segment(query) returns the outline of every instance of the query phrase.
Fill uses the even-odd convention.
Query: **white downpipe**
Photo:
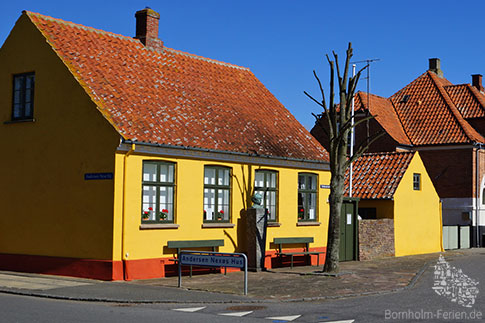
[[[350,132],[351,136],[350,141],[350,157],[354,156],[353,155],[354,141],[354,99],[355,94],[352,98],[351,111],[351,127]],[[349,197],[352,197],[352,186],[353,172],[352,163],[350,163],[349,176]],[[356,64],[352,64],[352,74],[353,78],[355,76]]]
[[[481,202],[479,198],[480,194],[479,171],[480,170],[479,165],[480,160],[479,155],[481,146],[477,146],[477,149],[475,150],[476,154],[475,169],[475,173],[476,179],[475,177],[476,184],[475,209],[476,207],[475,214],[476,238],[476,247],[481,247],[480,242],[480,221],[479,223],[480,206]]]

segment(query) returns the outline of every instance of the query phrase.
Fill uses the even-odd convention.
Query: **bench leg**
[[[192,265],[190,265],[190,278],[192,278]]]
[[[291,255],[291,269],[293,269],[293,255]]]

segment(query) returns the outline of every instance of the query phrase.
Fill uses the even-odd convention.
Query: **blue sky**
[[[483,17],[485,1],[422,1],[362,1],[284,0],[258,1],[200,0],[168,1],[138,0],[102,1],[32,1],[3,1],[0,7],[0,45],[5,39],[23,10],[29,10],[81,24],[133,37],[135,30],[135,11],[148,6],[160,13],[160,38],[169,47],[243,66],[249,67],[264,84],[295,116],[309,130],[315,121],[310,113],[319,113],[321,109],[302,94],[304,90],[317,94],[317,87],[311,72],[316,69],[322,80],[327,83],[329,70],[324,55],[335,49],[343,60],[348,41],[353,43],[355,61],[377,58],[381,60],[371,66],[371,93],[388,97],[424,72],[428,66],[428,58],[436,57],[440,58],[445,77],[454,83],[471,83],[471,74],[485,74],[485,49]],[[366,81],[362,79],[359,88],[365,90]]]

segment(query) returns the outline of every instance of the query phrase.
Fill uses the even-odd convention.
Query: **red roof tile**
[[[485,97],[474,87],[469,84],[462,84],[460,85],[453,85],[444,87],[447,92],[455,104],[457,108],[461,114],[464,118],[470,118],[485,117]]]
[[[95,29],[30,12],[25,12],[108,120],[125,139],[151,143],[273,156],[312,160],[328,160],[328,154],[301,124],[294,117],[264,86],[249,69],[205,58],[164,47],[161,52],[145,48],[139,40]]]
[[[415,80],[392,96],[390,98],[396,109],[397,114],[407,135],[410,139],[413,145],[429,145],[459,143],[484,142],[485,139],[477,132],[465,121],[450,97],[445,88],[452,85],[448,80],[438,77],[435,73],[427,71]]]
[[[353,163],[353,177],[352,184],[353,188],[352,196],[364,199],[392,199],[396,190],[412,159],[415,153],[413,152],[395,152],[391,153],[385,153],[365,154]],[[348,196],[349,192],[349,169],[346,174],[345,189],[344,195]]]
[[[367,93],[362,92],[358,92],[355,97],[355,112],[364,109],[369,109],[370,114],[375,117],[375,118],[384,129],[394,140],[400,144],[411,145],[411,143],[404,130],[399,120],[393,105],[391,101],[385,98],[371,94],[369,96],[369,101],[367,98]]]

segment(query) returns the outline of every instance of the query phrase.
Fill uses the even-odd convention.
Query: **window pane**
[[[29,89],[33,88],[34,84],[34,75],[31,75],[26,77],[26,88]]]
[[[308,177],[308,189],[315,190],[316,190],[316,176],[310,175]]]
[[[255,187],[264,187],[264,173],[259,171],[258,173],[258,170],[255,174]]]
[[[20,102],[21,100],[21,92],[19,91],[14,91],[14,104],[16,105],[22,103]]]
[[[275,172],[271,172],[270,175],[269,185],[268,186],[272,188],[276,188],[276,180],[277,174]]]
[[[21,108],[19,104],[15,104],[14,106],[13,113],[13,118],[19,118],[21,114]]]
[[[208,188],[204,189],[204,219],[207,220],[212,220],[214,219],[215,205],[215,189],[206,189]]]
[[[306,188],[305,183],[305,176],[303,175],[299,175],[298,178],[298,189],[304,189]]]
[[[32,104],[30,103],[26,103],[25,106],[24,116],[26,117],[30,117],[32,114]]]
[[[157,164],[153,163],[144,163],[143,168],[143,181],[146,182],[156,182]]]
[[[267,192],[268,195],[266,208],[268,208],[269,214],[268,219],[274,221],[276,220],[276,192]]]
[[[220,217],[224,220],[229,220],[229,212],[230,214],[229,205],[229,190],[225,190],[222,189],[218,190],[218,209],[217,211]]]
[[[156,187],[147,186],[143,186],[143,195],[142,218],[145,220],[155,220],[156,218]]]
[[[27,89],[25,93],[25,102],[31,102],[32,95],[32,91],[31,89]]]
[[[170,164],[160,164],[160,182],[168,182],[173,183],[174,181],[174,165]]]
[[[316,218],[316,193],[311,193],[309,194],[308,195],[309,201],[308,205],[309,205],[308,215],[308,219],[311,220],[315,220]]]
[[[22,87],[23,80],[23,76],[16,76],[14,80],[14,85],[15,83],[14,90],[20,90]]]
[[[304,219],[305,209],[305,195],[307,194],[299,193],[298,194],[298,210],[297,208],[298,216],[298,220]]]
[[[204,171],[204,184],[215,185],[215,177],[216,169],[214,168],[206,167]]]
[[[219,175],[218,181],[218,185],[230,186],[229,185],[229,174],[230,174],[228,169],[219,169],[218,175]]]
[[[159,206],[158,213],[159,211],[159,219],[162,221],[173,220],[173,187],[169,187],[164,186],[160,187]]]

